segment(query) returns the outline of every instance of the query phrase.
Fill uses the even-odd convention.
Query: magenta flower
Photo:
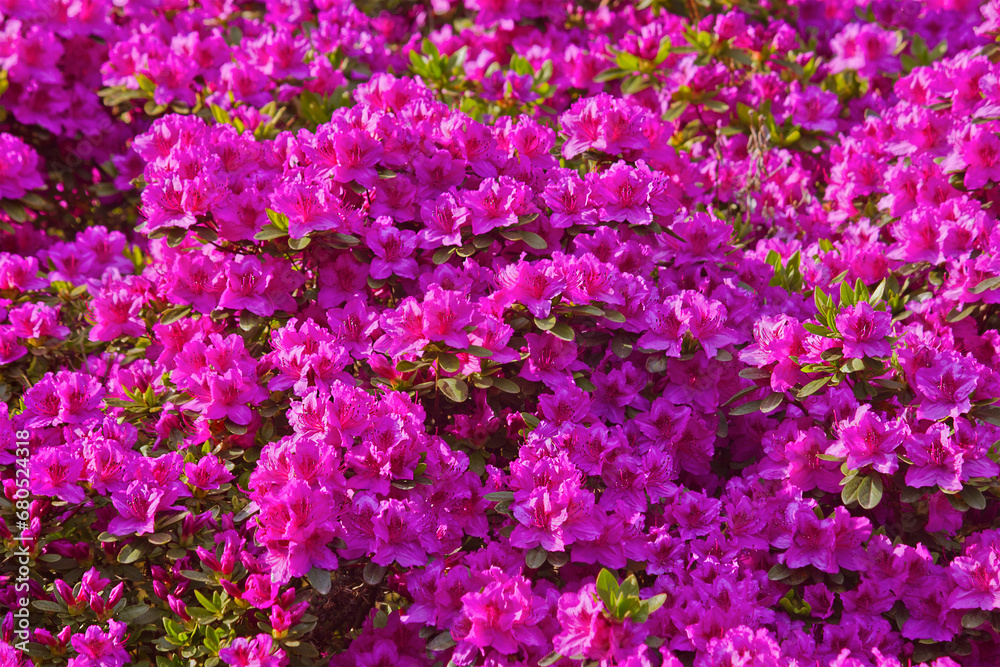
[[[337,229],[341,222],[341,217],[336,210],[333,196],[326,189],[308,182],[297,182],[284,180],[271,196],[271,206],[273,210],[288,217],[288,234],[293,239],[303,238],[311,232]]]
[[[440,341],[459,350],[468,348],[470,338],[464,328],[472,324],[476,310],[465,296],[456,291],[439,289],[434,287],[425,295],[423,307],[425,325],[424,334],[429,341]]]
[[[521,576],[511,577],[495,567],[480,575],[487,583],[480,591],[467,593],[462,598],[462,616],[455,625],[463,630],[452,633],[457,638],[481,649],[490,648],[501,654],[514,654],[522,647],[545,646],[546,640],[537,624],[548,614],[548,607],[543,599],[534,595],[528,580]]]
[[[251,639],[244,637],[237,637],[227,648],[219,649],[219,656],[229,667],[285,667],[288,663],[287,655],[283,649],[275,646],[271,635],[262,633]]]
[[[185,474],[192,485],[197,489],[208,490],[217,489],[222,485],[231,481],[234,477],[225,467],[219,459],[213,456],[205,456],[197,462],[189,462],[185,464]]]
[[[672,357],[680,357],[684,336],[689,330],[690,313],[681,309],[681,297],[669,297],[661,304],[651,304],[645,313],[645,320],[647,328],[637,342],[639,348],[650,350],[659,350]]]
[[[164,498],[164,491],[156,487],[135,479],[125,490],[112,493],[112,502],[119,515],[112,519],[108,527],[109,532],[116,535],[142,535],[154,532],[155,514],[162,509],[161,505]]]
[[[601,219],[618,221],[636,225],[649,225],[653,219],[648,203],[651,190],[652,178],[648,169],[632,167],[620,160],[598,179],[594,188],[594,197],[601,204],[600,215]]]
[[[371,263],[370,274],[373,279],[386,279],[393,275],[408,278],[416,278],[418,267],[413,255],[417,245],[416,232],[397,228],[390,217],[379,217],[365,235],[365,240],[375,255]]]
[[[563,340],[547,332],[540,335],[525,334],[527,358],[520,375],[526,379],[545,383],[549,388],[554,390],[572,382],[570,371],[582,369],[586,366],[577,360],[577,347],[575,343]]]
[[[886,357],[891,354],[890,344],[885,339],[891,328],[891,315],[883,311],[875,311],[867,302],[861,302],[846,308],[836,317],[836,325],[844,340],[843,354],[845,358]]]
[[[387,566],[394,562],[404,567],[426,564],[427,560],[427,552],[422,543],[423,519],[408,503],[394,499],[384,500],[378,512],[373,518],[373,528],[375,536],[373,562],[379,565]]]
[[[837,129],[837,119],[840,108],[838,97],[834,92],[824,91],[816,86],[806,86],[802,92],[794,91],[789,94],[787,101],[792,122],[806,130],[829,133],[835,133]]]
[[[989,182],[1000,183],[1000,139],[995,132],[981,125],[971,125],[961,140],[960,145],[945,160],[940,167],[947,173],[965,170],[964,183],[965,187],[970,190],[982,188]]]
[[[963,452],[951,443],[948,425],[941,423],[936,423],[931,426],[925,434],[911,434],[907,440],[905,447],[907,455],[912,462],[906,473],[905,480],[908,485],[916,487],[936,486],[944,490],[957,492],[962,490],[961,475],[963,459]]]
[[[827,448],[826,454],[839,457],[846,457],[846,463],[849,469],[859,469],[869,465],[881,473],[892,474],[898,469],[898,461],[895,452],[902,444],[908,432],[905,426],[896,421],[886,422],[871,410],[871,405],[862,405],[851,419],[841,422],[837,426],[839,439]]]
[[[783,563],[790,568],[798,568],[812,565],[824,572],[834,572],[838,571],[834,555],[835,536],[833,532],[833,518],[819,519],[809,506],[800,506],[794,513],[794,528],[791,547],[780,556]]]
[[[259,403],[267,398],[267,391],[258,385],[256,379],[245,376],[238,368],[231,368],[224,373],[210,375],[198,386],[193,387],[189,390],[195,397],[184,406],[188,409],[200,410],[206,419],[229,419],[238,424],[245,425],[251,422],[253,415],[250,405]]]
[[[918,368],[914,374],[915,386],[924,398],[917,408],[917,418],[939,420],[950,416],[956,419],[959,415],[968,413],[971,408],[971,397],[980,380],[978,365],[974,360],[954,352],[946,352],[935,357],[931,366]]]
[[[954,558],[947,571],[956,585],[947,602],[955,609],[980,609],[986,611],[1000,608],[1000,557],[994,552],[989,552],[980,559],[962,556]]]
[[[23,345],[19,344],[19,338],[10,326],[4,325],[0,327],[0,365],[10,364],[26,355],[28,349]]]
[[[218,303],[220,307],[238,310],[245,309],[258,316],[268,316],[274,314],[274,309],[271,303],[264,296],[266,288],[271,276],[255,255],[237,255],[228,265],[226,286],[219,297]]]
[[[69,455],[59,447],[46,447],[32,456],[30,464],[32,494],[39,496],[53,496],[70,503],[82,503],[85,499],[84,489],[79,485],[82,475],[84,462],[79,455]]]
[[[497,228],[508,227],[518,223],[518,215],[516,209],[523,195],[518,184],[508,177],[502,177],[498,179],[485,179],[476,191],[466,191],[464,203],[469,212],[469,219],[473,234],[482,234]]]
[[[498,276],[498,282],[509,290],[511,298],[527,307],[528,311],[536,317],[544,318],[549,315],[553,299],[566,289],[567,282],[549,267],[539,266],[533,263],[521,262],[520,264],[508,266],[506,270]]]
[[[73,649],[79,654],[69,660],[68,667],[119,667],[132,661],[124,647],[125,641],[126,624],[109,619],[107,632],[103,630],[98,626],[90,625],[83,634],[76,634],[70,639]]]
[[[0,131],[0,165],[0,199],[18,199],[24,196],[27,191],[44,187],[44,183],[38,169],[39,156],[35,150],[29,146],[19,137]],[[60,51],[59,43],[55,42],[39,53],[48,53],[51,58]],[[0,51],[0,63],[6,60]],[[15,75],[13,70],[8,73],[13,79]],[[8,69],[4,65],[0,64],[0,69]],[[40,30],[36,26],[33,31]]]

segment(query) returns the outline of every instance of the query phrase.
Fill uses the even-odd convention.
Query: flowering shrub
[[[1000,2],[968,0],[591,2],[228,2],[31,0],[0,5],[0,476],[3,480],[0,667],[528,666],[995,666],[1000,660],[1000,142]]]

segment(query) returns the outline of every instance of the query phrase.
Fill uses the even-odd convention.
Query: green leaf
[[[538,667],[548,667],[553,664],[559,661],[563,657],[557,652],[552,652],[537,662]]]
[[[431,259],[435,265],[440,265],[447,261],[455,253],[456,247],[443,247],[436,250]]]
[[[620,590],[623,596],[637,596],[639,593],[639,587],[638,582],[634,574],[631,574],[620,583]]]
[[[453,638],[449,630],[439,634],[429,641],[427,645],[427,649],[434,652],[438,652],[446,650],[456,645],[457,643]]]
[[[525,563],[529,569],[537,569],[543,566],[547,559],[547,551],[543,548],[539,546],[528,551],[525,556]]]
[[[575,333],[574,329],[564,322],[557,322],[549,329],[550,333],[563,340],[568,341],[573,341],[575,337]]]
[[[491,377],[493,383],[492,386],[506,393],[515,394],[520,393],[520,387],[514,382],[508,379],[494,376],[495,377]]]
[[[737,416],[749,414],[756,412],[760,410],[763,402],[762,400],[753,400],[736,407],[730,412],[730,416]]]
[[[768,578],[772,581],[781,581],[789,577],[793,574],[793,570],[780,563],[776,563],[768,572]]]
[[[621,84],[621,91],[623,95],[633,95],[653,85],[645,75],[638,74],[626,77]]]
[[[620,591],[615,575],[606,568],[602,568],[597,578],[596,585],[597,592],[607,610],[612,611],[615,607],[616,599]]]
[[[134,75],[140,89],[141,90],[147,93],[151,93],[155,92],[156,86],[154,82],[144,75],[136,72]]]
[[[979,307],[979,304],[974,304],[959,312],[957,308],[948,315],[946,319],[948,323],[956,323],[968,317],[973,311]]]
[[[618,67],[603,70],[594,76],[593,80],[596,82],[605,82],[622,78],[627,76],[630,74],[629,70]]]
[[[834,338],[835,336],[831,330],[827,327],[807,322],[808,323],[803,323],[803,328],[812,333],[823,337]]]
[[[840,285],[841,307],[850,306],[856,303],[854,290],[850,287],[846,281],[842,281]]]
[[[189,605],[186,609],[186,613],[201,624],[206,624],[211,621],[217,620],[217,615],[203,608]]]
[[[66,608],[59,604],[58,603],[46,600],[33,600],[31,603],[32,607],[40,611],[54,613],[61,613],[66,611]]]
[[[290,238],[287,243],[290,248],[294,250],[302,250],[306,248],[311,242],[311,238],[307,236],[300,238]]]
[[[469,345],[468,349],[464,351],[469,355],[481,358],[488,358],[493,355],[493,351],[488,349],[484,347],[473,345]]]
[[[289,225],[289,220],[288,216],[282,213],[279,213],[269,208],[266,209],[266,214],[271,224],[277,228],[287,232]]]
[[[878,505],[883,495],[883,486],[881,477],[875,475],[864,477],[859,485],[857,499],[862,508],[870,510]]]
[[[311,586],[321,595],[327,595],[330,591],[332,587],[332,580],[330,571],[319,567],[312,567],[310,571],[307,573],[306,577]]]
[[[996,426],[1000,426],[1000,407],[986,407],[982,408],[978,408],[972,411],[971,415],[981,420]]]
[[[979,294],[986,291],[995,289],[1000,287],[1000,276],[994,277],[987,278],[981,281],[969,291],[974,294]]]
[[[799,398],[804,398],[814,394],[827,385],[832,378],[829,375],[812,381],[805,385],[802,389],[798,391],[797,396]]]
[[[848,481],[843,487],[841,496],[843,505],[848,505],[857,500],[859,488],[864,478],[859,476],[855,476]]]
[[[216,104],[209,104],[211,112],[214,119],[219,123],[228,125],[232,124],[232,120],[227,110]]]
[[[646,605],[648,614],[651,614],[656,611],[664,605],[667,599],[667,594],[658,594],[649,598],[644,601]]]
[[[201,571],[187,570],[183,570],[179,573],[188,579],[205,583],[216,584],[215,578]]]
[[[126,623],[130,623],[138,619],[152,608],[144,604],[135,604],[137,605],[127,606],[121,611],[115,614],[115,619],[120,622]]]
[[[738,373],[739,377],[752,380],[761,379],[769,379],[772,375],[771,371],[765,369],[749,367],[743,369]]]
[[[496,502],[513,501],[514,497],[514,493],[510,491],[499,491],[495,492],[489,493],[484,496],[487,501]]]
[[[437,359],[439,367],[443,370],[449,373],[457,373],[460,369],[461,365],[461,361],[455,354],[444,352],[439,354]]]
[[[986,508],[986,499],[981,490],[973,486],[963,486],[963,487],[960,493],[961,498],[972,508],[978,510],[982,510]]]
[[[126,564],[134,563],[142,558],[148,550],[145,546],[141,544],[130,544],[123,547],[119,553],[117,559],[119,563]]]
[[[162,313],[160,321],[162,325],[168,325],[185,318],[192,310],[191,305],[182,305],[167,310]]]
[[[536,233],[528,231],[521,231],[521,240],[535,250],[545,250],[548,246],[548,245],[544,238]]]
[[[977,608],[976,610],[970,611],[964,614],[961,620],[961,623],[964,628],[971,630],[977,628],[988,621],[988,613]]]
[[[604,313],[604,317],[609,320],[616,323],[623,323],[626,321],[626,317],[621,313],[615,310],[603,308]]]
[[[365,567],[363,571],[363,580],[368,584],[372,586],[376,586],[380,584],[384,578],[387,571],[387,567],[380,566],[373,562],[369,562]]]
[[[764,399],[762,401],[759,409],[762,413],[766,414],[774,411],[783,403],[785,398],[784,393],[780,392],[773,392]]]
[[[851,373],[863,371],[865,367],[863,359],[852,358],[846,361],[840,368],[841,372],[847,373]]]
[[[728,112],[730,108],[728,104],[720,100],[714,99],[704,100],[703,105],[708,109],[715,112],[722,113]]]
[[[534,318],[534,322],[537,327],[541,330],[546,331],[551,330],[555,325],[557,320],[554,315],[550,315],[549,317],[545,318]]]
[[[686,111],[690,104],[689,100],[683,100],[672,103],[662,117],[664,121],[672,121],[676,120]]]
[[[628,358],[631,354],[633,350],[633,342],[629,336],[622,332],[618,332],[615,336],[611,343],[611,347],[614,354],[623,360]]]
[[[287,229],[282,229],[270,224],[264,226],[260,231],[254,235],[254,239],[257,240],[265,241],[283,237],[288,235]]]
[[[468,398],[469,392],[468,386],[463,380],[456,378],[442,378],[437,381],[438,387],[447,398],[453,402],[458,403],[464,402]]]
[[[28,218],[25,207],[21,204],[12,200],[4,199],[0,199],[0,206],[15,222],[22,223],[26,222]]]

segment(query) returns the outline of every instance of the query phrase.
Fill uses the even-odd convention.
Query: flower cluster
[[[0,575],[0,665],[230,665],[236,667],[570,665],[994,666],[1000,659],[1000,234],[1000,1],[601,3],[439,0],[430,3],[90,1],[30,1],[0,6],[0,468],[3,557],[31,576]]]

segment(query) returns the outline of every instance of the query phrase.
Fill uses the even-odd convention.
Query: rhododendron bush
[[[0,455],[3,556],[0,666],[145,667],[789,666],[890,667],[1000,665],[1000,0],[698,0],[670,1],[450,0],[347,3],[342,0],[25,0],[0,2]]]

